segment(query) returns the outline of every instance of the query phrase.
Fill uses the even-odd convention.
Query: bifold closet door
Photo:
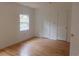
[[[58,11],[57,24],[57,39],[60,40],[65,40],[66,42],[67,38],[67,14],[65,9],[63,8],[59,8]]]

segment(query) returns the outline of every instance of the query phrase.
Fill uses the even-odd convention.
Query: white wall
[[[75,56],[79,56],[79,3],[75,2],[77,3],[72,3],[72,17],[71,21],[72,19],[71,24],[71,34],[75,34],[73,35],[75,36],[71,37],[70,44],[70,55]]]
[[[69,39],[67,39],[66,34],[67,36],[66,32],[66,28],[68,19],[70,20],[70,19],[67,15],[71,14],[69,13],[70,11],[70,7],[71,9],[70,3],[52,3],[51,5],[49,4],[46,5],[46,4],[41,7],[37,9],[36,10],[36,36],[45,37],[49,38],[50,39],[55,39],[56,40],[57,39],[62,40],[69,41]]]
[[[15,43],[26,39],[33,36],[34,29],[32,28],[35,26],[31,25],[34,23],[30,23],[30,30],[29,31],[21,32],[19,30],[19,14],[24,13],[29,15],[30,16],[30,20],[31,22],[34,21],[34,9],[28,7],[22,6],[16,3],[2,3],[1,1],[0,6],[0,48],[3,48],[8,46],[12,44],[16,44]]]

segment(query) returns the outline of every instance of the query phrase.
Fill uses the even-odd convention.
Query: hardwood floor
[[[69,43],[64,41],[58,40],[51,40],[40,38],[34,38],[31,40],[20,43],[14,45],[3,49],[0,51],[0,56],[68,56],[69,54]]]

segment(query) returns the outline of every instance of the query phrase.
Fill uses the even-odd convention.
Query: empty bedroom
[[[64,56],[79,55],[78,51],[79,47],[78,44],[79,32],[78,34],[79,29],[78,24],[79,26],[79,16],[78,18],[79,12],[79,3],[73,2],[0,2],[0,56]]]

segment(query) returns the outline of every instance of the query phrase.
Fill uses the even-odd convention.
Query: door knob
[[[72,37],[76,35],[72,34],[71,34]]]

